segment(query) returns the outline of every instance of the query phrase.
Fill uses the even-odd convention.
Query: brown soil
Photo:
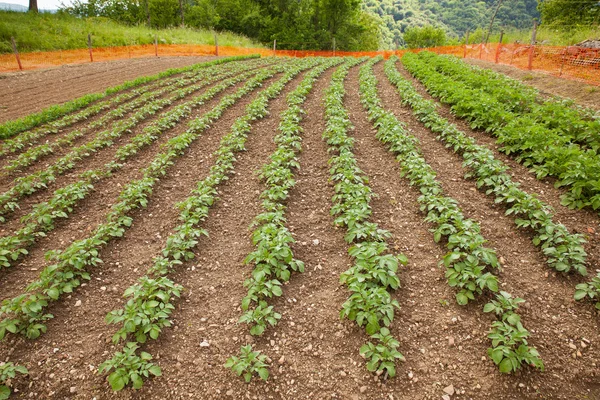
[[[457,200],[466,216],[479,222],[483,236],[489,241],[488,246],[495,249],[505,261],[500,276],[503,289],[528,301],[521,311],[524,324],[532,333],[531,344],[538,348],[546,365],[546,371],[542,373],[527,369],[513,377],[502,376],[494,371],[495,367],[487,360],[477,365],[476,358],[486,357],[485,348],[490,345],[485,336],[487,325],[481,333],[473,331],[471,339],[481,343],[479,350],[463,353],[464,360],[457,368],[455,379],[464,381],[466,377],[477,377],[482,390],[471,393],[479,398],[537,398],[540,394],[546,398],[568,399],[593,393],[598,396],[597,373],[588,366],[600,363],[598,353],[583,350],[580,345],[583,338],[596,342],[600,337],[598,318],[590,304],[575,302],[572,297],[575,286],[582,278],[558,275],[547,268],[541,251],[532,244],[529,232],[516,229],[512,217],[504,215],[504,208],[495,204],[492,199],[476,189],[474,182],[463,179],[462,159],[435,139],[434,134],[417,121],[408,108],[398,106],[399,98],[395,88],[390,84],[383,72],[383,65],[376,65],[380,92],[385,106],[406,123],[411,133],[420,140],[424,157],[435,170],[446,194]],[[477,316],[478,320],[490,320],[481,311],[484,301],[478,301],[478,307],[468,311],[471,316]],[[473,381],[462,387],[466,388],[476,386]],[[503,395],[496,392],[501,386],[505,388]],[[471,329],[465,328],[462,333],[468,335]],[[577,346],[575,351],[569,344]]]
[[[581,105],[595,109],[600,111],[600,87],[574,80],[557,77],[540,71],[526,71],[509,65],[497,64],[488,61],[468,58],[463,61],[477,66],[491,69],[509,76],[537,89],[544,95],[551,95],[569,98],[573,100]]]
[[[457,200],[466,216],[478,221],[489,244],[505,261],[500,276],[504,289],[528,300],[522,311],[523,321],[546,364],[545,373],[527,368],[512,376],[501,375],[485,353],[490,344],[486,336],[493,318],[482,312],[485,297],[465,307],[459,307],[438,263],[446,252],[444,245],[435,243],[417,203],[419,190],[400,177],[400,163],[377,139],[358,97],[358,67],[354,67],[347,78],[345,104],[354,127],[355,155],[377,197],[372,202],[374,221],[392,233],[390,248],[408,256],[409,264],[398,271],[402,284],[393,296],[401,304],[391,328],[407,361],[397,365],[398,377],[385,382],[367,371],[358,350],[369,338],[354,322],[339,319],[339,310],[350,293],[339,282],[339,275],[352,264],[343,230],[335,228],[329,212],[334,191],[329,179],[327,144],[320,138],[325,128],[323,97],[334,69],[320,77],[303,106],[303,149],[299,156],[300,167],[287,206],[287,224],[297,242],[292,245],[295,257],[307,263],[305,273],[295,273],[272,304],[282,315],[280,323],[259,338],[250,337],[247,325],[238,323],[241,299],[246,293],[243,283],[252,269],[242,261],[252,249],[250,223],[260,211],[260,194],[264,187],[255,174],[276,147],[273,141],[288,94],[302,79],[302,73],[269,106],[270,115],[254,124],[243,153],[237,156],[236,173],[219,188],[219,198],[203,225],[210,235],[199,240],[193,261],[183,264],[169,277],[186,288],[172,316],[173,327],[164,329],[159,339],[143,346],[163,369],[163,377],[149,379],[140,391],[111,392],[104,375],[96,374],[97,366],[119,349],[110,342],[116,327],[104,323],[106,313],[123,305],[122,292],[144,274],[179,222],[176,206],[207,173],[220,140],[257,92],[240,99],[180,157],[156,186],[147,208],[133,213],[134,223],[122,239],[110,242],[100,253],[103,263],[92,270],[92,280],[48,309],[56,317],[48,322],[48,332],[33,342],[13,337],[0,344],[1,357],[28,367],[32,376],[17,379],[15,398],[56,399],[431,399],[441,399],[445,386],[454,385],[453,399],[556,399],[599,398],[597,367],[600,357],[595,349],[600,341],[600,323],[591,303],[575,303],[572,298],[574,284],[582,280],[555,274],[546,266],[542,252],[531,243],[531,232],[517,229],[512,218],[504,216],[504,209],[463,177],[462,158],[435,140],[435,135],[416,120],[408,108],[400,106],[398,94],[384,76],[381,63],[374,68],[380,82],[378,88],[385,107],[393,111],[421,142],[424,156],[437,172],[446,194]],[[45,250],[64,247],[73,240],[83,237],[101,221],[125,183],[140,176],[140,170],[159,152],[160,144],[186,129],[184,120],[132,159],[120,172],[97,185],[94,192],[46,238],[40,240],[21,264],[0,274],[3,299],[16,294],[48,264],[43,255]],[[558,204],[561,192],[545,182],[535,180],[522,166],[496,152],[497,156],[513,168],[512,176],[528,190],[557,208],[557,217],[572,231],[592,233],[587,248],[592,266],[600,260],[598,215],[590,212],[568,210]],[[267,383],[255,379],[248,385],[223,367],[225,360],[249,342],[271,358],[271,377]],[[108,160],[115,150],[113,145],[60,179],[63,185],[76,173]],[[467,133],[496,151],[492,139],[457,122]],[[193,118],[209,109],[232,88],[195,110]],[[6,226],[16,226],[16,216]],[[447,106],[439,109],[446,116]]]
[[[84,95],[103,91],[109,88],[139,77],[158,73],[167,69],[181,67],[211,60],[216,57],[204,56],[206,57],[165,57],[110,61],[86,64],[66,65],[55,68],[14,73],[0,75],[0,123],[40,111],[49,106],[65,102]]]

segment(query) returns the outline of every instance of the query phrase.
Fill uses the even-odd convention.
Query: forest
[[[145,24],[153,28],[164,28],[182,26],[238,33],[268,45],[276,39],[278,49],[336,49],[353,51],[383,49],[407,46],[407,32],[425,27],[435,29],[436,45],[455,42],[464,37],[466,31],[477,32],[481,39],[497,8],[497,13],[493,25],[493,30],[530,30],[534,20],[562,31],[576,28],[582,25],[597,25],[600,21],[600,3],[596,0],[547,0],[539,3],[535,0],[283,0],[74,0],[73,5],[63,6],[62,11],[81,17],[102,16],[130,25]]]

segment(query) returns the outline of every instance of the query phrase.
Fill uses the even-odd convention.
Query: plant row
[[[99,252],[108,242],[123,235],[134,219],[128,215],[134,210],[146,207],[155,184],[166,174],[168,169],[181,154],[215,121],[220,118],[224,111],[236,103],[238,99],[251,92],[264,81],[285,68],[284,64],[283,66],[262,70],[234,93],[223,97],[218,104],[202,116],[190,122],[189,127],[185,132],[171,139],[163,145],[163,152],[157,154],[149,166],[142,170],[142,178],[128,182],[121,192],[116,203],[111,208],[104,223],[100,224],[88,237],[72,242],[66,249],[51,251],[47,255],[53,264],[43,269],[38,279],[28,285],[23,293],[11,299],[4,300],[0,309],[0,340],[5,337],[6,333],[21,334],[33,340],[48,329],[43,322],[54,317],[46,311],[50,303],[58,300],[62,295],[70,293],[81,284],[81,280],[90,280],[88,269],[103,261],[99,257]]]
[[[469,119],[473,128],[481,128],[495,135],[503,146],[500,150],[508,154],[515,153],[517,161],[534,171],[539,179],[548,176],[558,177],[555,187],[566,187],[569,191],[562,196],[562,204],[571,208],[591,207],[600,210],[600,158],[594,149],[585,149],[575,143],[559,129],[550,128],[544,124],[539,122],[530,114],[518,114],[507,111],[495,97],[483,91],[474,90],[435,71],[428,61],[409,53],[402,58],[402,62],[411,73],[424,83],[430,93],[445,102],[452,105],[452,110],[457,116]]]
[[[448,253],[444,256],[442,262],[445,267],[448,284],[458,290],[456,297],[458,304],[464,305],[486,290],[496,295],[494,300],[484,306],[484,312],[494,312],[498,318],[493,324],[489,336],[493,345],[487,352],[502,373],[514,372],[524,363],[543,369],[543,363],[536,349],[528,345],[527,339],[530,334],[523,326],[517,313],[518,305],[522,300],[502,291],[498,293],[498,278],[491,270],[499,267],[495,251],[484,246],[486,241],[480,232],[480,225],[475,221],[465,218],[456,200],[445,195],[434,171],[421,154],[419,141],[407,131],[392,113],[383,108],[377,93],[377,80],[371,67],[381,59],[377,58],[360,69],[360,88],[361,100],[369,116],[377,130],[377,138],[389,147],[390,151],[395,154],[401,166],[402,176],[407,177],[411,184],[417,186],[422,194],[418,199],[421,210],[426,213],[425,221],[433,224],[434,241],[438,242],[444,237],[447,241]]]
[[[39,160],[44,156],[51,154],[58,149],[72,144],[77,139],[96,129],[104,127],[108,123],[116,119],[121,119],[128,113],[149,101],[155,99],[164,94],[173,92],[177,88],[182,88],[198,80],[198,75],[209,77],[226,73],[233,68],[237,70],[237,64],[245,65],[249,68],[265,65],[269,60],[261,59],[256,62],[244,63],[233,63],[223,66],[219,65],[197,71],[186,78],[173,78],[160,81],[156,84],[136,90],[137,94],[141,96],[130,102],[122,104],[84,127],[70,132],[54,142],[42,144],[31,148],[7,164],[3,169],[8,173],[28,166]],[[34,133],[26,132],[4,143],[3,149],[9,148],[14,152],[21,149],[26,145],[30,146],[39,140],[39,136],[33,137]],[[132,97],[134,91],[121,95]],[[56,129],[53,133],[59,132]]]
[[[464,166],[470,170],[466,177],[475,177],[478,188],[485,188],[488,195],[493,195],[496,203],[502,203],[508,207],[506,214],[514,216],[517,226],[534,230],[536,234],[532,240],[535,245],[540,246],[547,258],[548,265],[563,273],[574,270],[583,275],[587,274],[585,263],[587,256],[583,246],[585,242],[582,235],[570,233],[564,225],[554,221],[551,207],[532,195],[519,188],[519,184],[513,181],[507,171],[509,167],[494,157],[493,152],[486,147],[478,145],[474,139],[468,136],[453,124],[438,114],[435,103],[424,99],[415,89],[411,83],[402,77],[395,67],[397,57],[392,57],[385,65],[385,71],[390,82],[396,86],[404,104],[408,104],[412,108],[415,115],[426,127],[438,134],[437,139],[443,142],[455,152],[464,156]]]
[[[177,106],[144,128],[141,133],[132,138],[130,142],[122,146],[117,150],[113,159],[100,168],[87,170],[81,173],[76,181],[56,190],[50,200],[41,203],[34,206],[32,211],[20,220],[26,225],[11,235],[0,238],[0,268],[6,268],[11,266],[23,255],[27,254],[27,248],[37,241],[38,237],[43,236],[54,229],[56,220],[67,218],[75,206],[85,198],[94,189],[94,185],[123,168],[125,161],[136,154],[143,148],[152,144],[166,131],[191,114],[193,110],[212,98],[224,90],[248,78],[257,72],[249,71],[232,78],[224,80],[193,99]],[[222,74],[218,77],[209,78],[204,82],[209,85],[212,81],[223,78]],[[246,69],[242,63],[231,74]]]
[[[246,108],[246,113],[235,121],[230,132],[222,138],[219,148],[215,153],[215,161],[207,177],[197,183],[197,187],[187,199],[177,204],[177,208],[181,211],[179,218],[182,222],[168,238],[160,255],[154,258],[153,263],[147,274],[126,290],[124,295],[128,300],[125,306],[108,314],[106,318],[107,323],[121,326],[112,338],[114,343],[126,342],[122,351],[116,352],[112,358],[100,365],[99,372],[110,372],[108,380],[113,390],[119,391],[130,383],[136,390],[140,388],[149,374],[160,375],[161,369],[150,362],[151,356],[143,351],[138,356],[136,351],[148,338],[157,339],[163,329],[171,325],[170,316],[174,308],[173,301],[180,296],[183,288],[168,278],[169,274],[179,265],[194,258],[193,248],[197,245],[199,238],[209,233],[199,226],[208,216],[209,210],[217,200],[217,187],[233,173],[236,153],[243,151],[248,134],[251,129],[251,123],[266,116],[269,100],[278,96],[288,82],[303,70],[312,66],[319,60],[313,59],[306,59],[289,66],[286,72],[279,80],[260,92],[257,96]]]
[[[6,400],[10,398],[11,392],[10,386],[12,381],[17,375],[17,373],[24,375],[28,375],[28,370],[24,366],[16,365],[11,362],[0,362],[0,400]]]
[[[372,214],[371,199],[375,196],[368,184],[368,179],[358,165],[353,153],[354,141],[348,134],[353,127],[343,103],[345,94],[344,82],[350,67],[365,60],[353,60],[340,67],[334,74],[324,97],[326,127],[322,137],[328,145],[330,172],[330,179],[334,184],[335,194],[332,199],[331,213],[335,218],[334,222],[336,226],[346,228],[345,240],[350,246],[347,253],[354,259],[353,265],[341,275],[340,282],[346,284],[351,294],[340,310],[340,317],[355,321],[359,327],[364,327],[371,340],[360,348],[360,354],[367,359],[367,369],[378,374],[385,374],[384,378],[396,376],[395,362],[404,359],[403,355],[397,350],[399,343],[390,333],[389,328],[394,318],[395,309],[399,308],[398,302],[391,297],[390,290],[396,290],[400,284],[397,272],[399,263],[406,264],[407,258],[402,254],[395,255],[390,254],[386,240],[391,234],[369,220]]]
[[[257,336],[261,336],[268,326],[275,326],[281,317],[268,302],[270,298],[282,296],[282,284],[290,279],[292,271],[304,272],[304,263],[300,260],[295,259],[290,244],[295,242],[286,225],[285,212],[289,192],[295,185],[294,172],[299,166],[297,155],[302,150],[301,141],[302,129],[300,125],[304,111],[302,106],[319,76],[327,69],[343,61],[339,58],[333,58],[314,68],[306,74],[301,82],[287,97],[287,108],[281,114],[281,120],[274,141],[278,146],[270,157],[270,161],[261,168],[259,176],[267,187],[261,194],[263,211],[254,218],[251,228],[255,228],[252,234],[252,241],[255,248],[246,258],[244,262],[254,266],[251,276],[245,280],[244,285],[248,290],[247,295],[242,300],[241,307],[244,312],[238,321],[251,325],[250,334]],[[256,372],[263,380],[267,380],[269,375],[268,367],[265,363],[266,356],[257,351],[253,351],[251,345],[241,346],[239,357],[234,355],[227,360],[225,367],[230,368],[239,376],[243,376],[248,383]]]
[[[506,110],[520,114],[527,114],[529,118],[544,125],[550,129],[555,129],[571,140],[596,150],[600,149],[600,118],[591,110],[575,107],[571,100],[550,99],[543,101],[539,99],[535,90],[511,78],[488,69],[484,69],[469,65],[454,57],[448,56],[437,56],[431,53],[426,53],[420,56],[432,67],[437,71],[466,85],[472,90],[479,90],[496,98],[499,105],[504,106]]]
[[[229,62],[261,57],[258,55],[248,55],[246,56],[240,56],[224,58],[180,68],[169,69],[154,75],[142,77],[129,81],[127,81],[120,85],[112,87],[101,93],[89,94],[63,104],[49,107],[36,114],[32,114],[16,120],[8,121],[0,125],[0,139],[5,139],[14,136],[19,133],[43,124],[54,121],[70,113],[81,109],[99,100],[111,95],[174,75],[193,71],[217,64],[223,64]]]
[[[149,102],[128,118],[117,122],[109,129],[98,133],[95,138],[88,142],[75,148],[52,164],[46,169],[15,179],[13,186],[7,191],[0,195],[0,221],[4,220],[1,216],[18,208],[18,199],[45,188],[60,175],[74,168],[79,161],[90,156],[102,149],[111,146],[115,140],[128,132],[140,123],[175,102],[204,87],[204,82],[173,91],[171,96]],[[202,81],[204,74],[195,76],[194,81]]]

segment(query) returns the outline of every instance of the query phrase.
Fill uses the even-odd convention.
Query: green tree
[[[600,2],[597,0],[547,0],[539,3],[538,7],[541,14],[542,22],[555,26],[559,28],[562,26],[568,28],[568,25],[581,24],[585,25],[592,24],[600,24]]]
[[[444,29],[431,26],[425,26],[421,28],[414,27],[407,30],[404,34],[404,40],[408,48],[422,48],[442,46],[446,43],[446,33]]]

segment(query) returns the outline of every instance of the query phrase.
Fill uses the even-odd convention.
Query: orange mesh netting
[[[465,46],[450,46],[413,50],[417,51],[428,50],[440,54],[450,54],[460,57],[476,58],[498,63],[511,65],[523,69],[544,71],[553,75],[580,80],[600,86],[600,50],[573,46],[564,47],[550,46],[534,46],[519,44],[490,44],[484,45],[474,44]],[[92,57],[94,61],[104,61],[133,58],[160,56],[203,56],[216,54],[215,45],[200,45],[150,44],[117,47],[93,48],[91,57],[88,49],[25,53],[19,54],[22,68],[28,70],[69,64],[90,62]],[[322,56],[367,56],[371,57],[381,55],[387,58],[393,54],[401,56],[407,51],[378,51],[360,52],[301,50],[272,50],[264,48],[245,48],[225,46],[218,46],[219,56],[232,56],[253,54],[297,57]],[[0,54],[0,73],[20,70],[14,54]]]

